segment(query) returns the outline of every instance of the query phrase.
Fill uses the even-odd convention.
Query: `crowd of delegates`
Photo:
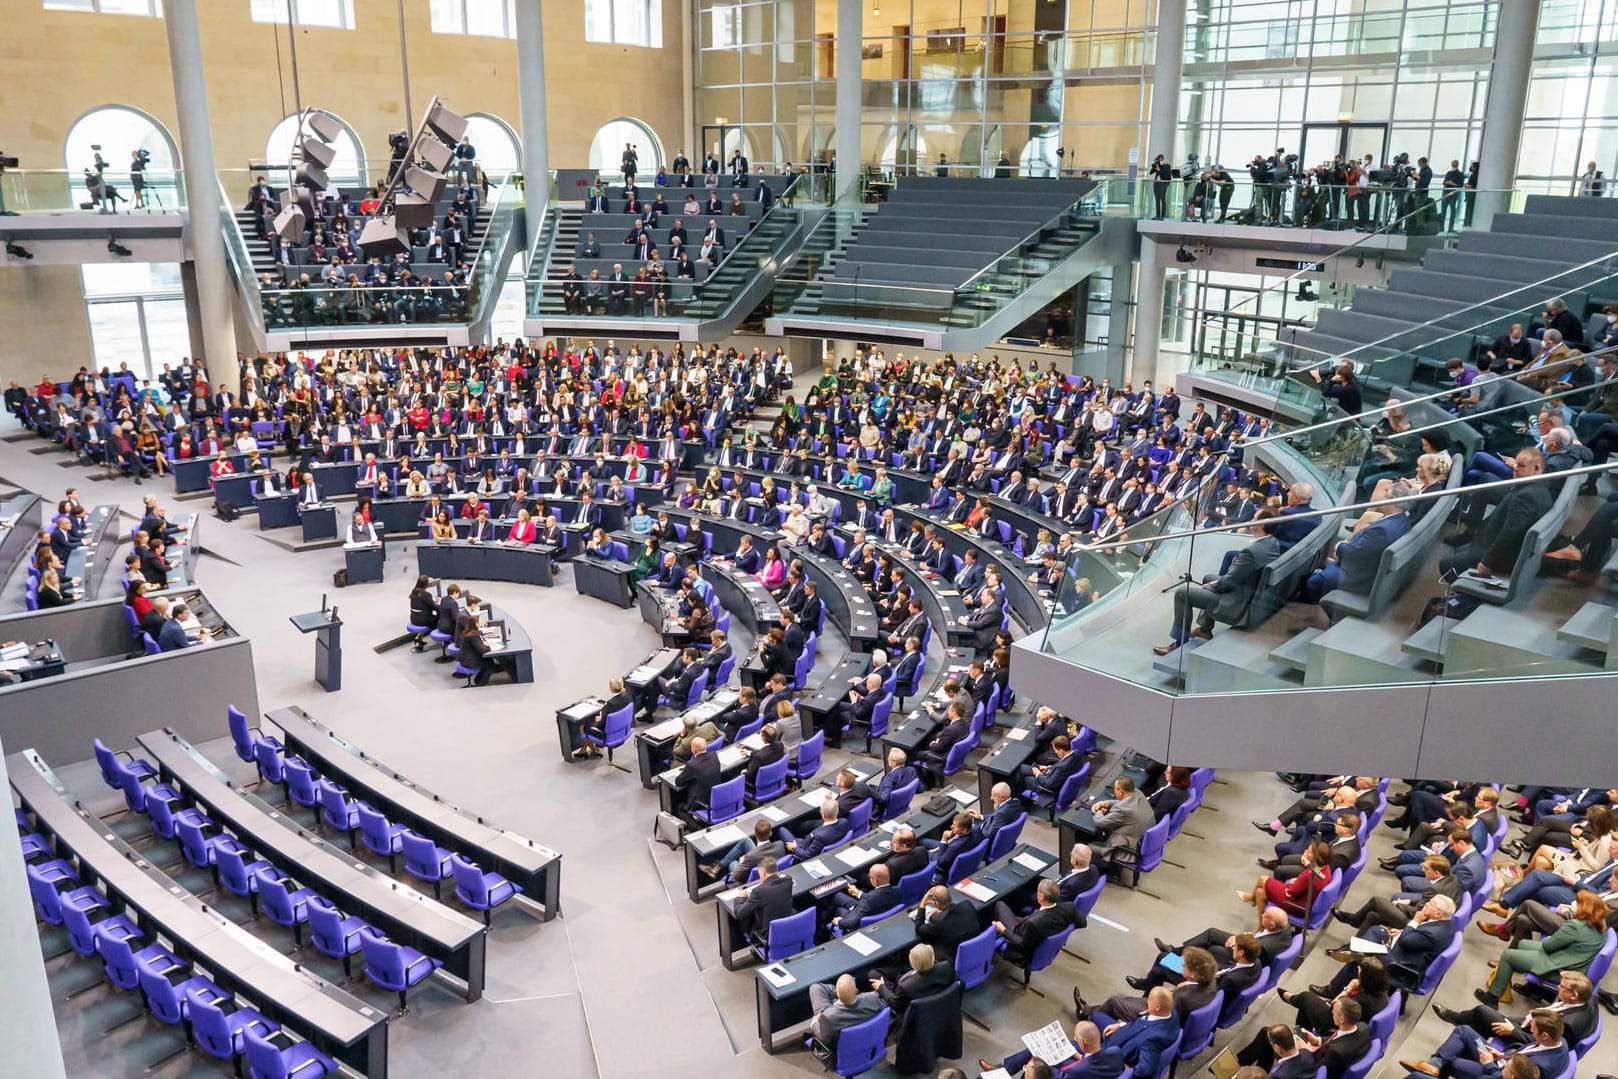
[[[303,237],[287,241],[273,227],[281,203],[273,190],[261,177],[251,188],[245,209],[252,212],[257,237],[267,242],[276,270],[260,275],[259,286],[267,325],[425,322],[464,319],[475,258],[478,208],[487,199],[487,185],[464,173],[436,220],[427,227],[408,231],[409,252],[401,252],[389,260],[365,255],[359,244],[362,228],[378,205],[379,190],[371,188],[360,199],[339,190],[317,201]]]

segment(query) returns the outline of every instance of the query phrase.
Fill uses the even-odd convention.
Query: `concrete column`
[[[16,832],[8,830],[11,838],[0,839],[0,1013],[8,1017],[0,1027],[0,1058],[27,1063],[21,1072],[44,1079],[64,1079],[65,1071],[21,850],[15,839]],[[3,749],[0,749],[0,790],[8,785]]]
[[[1493,215],[1509,210],[1509,191],[1515,180],[1541,0],[1515,0],[1500,5],[1479,156],[1480,171],[1472,221],[1473,228],[1486,230]]]
[[[1117,386],[1123,383],[1128,353],[1127,344],[1129,331],[1133,275],[1133,263],[1125,262],[1113,265],[1111,273],[1111,295],[1108,322],[1107,372]]]
[[[195,0],[169,0],[164,13],[179,128],[181,156],[189,217],[188,238],[195,266],[204,353],[213,381],[235,381],[236,344],[231,306],[232,288],[221,229],[220,191],[213,148]]]
[[[856,191],[861,162],[862,72],[863,0],[838,0],[836,31],[835,112],[836,198],[840,203],[845,196]]]
[[[548,165],[548,148],[543,31],[540,0],[515,0],[515,23],[518,56],[519,102],[526,213],[527,243],[530,248],[537,236],[549,194]]]
[[[1164,311],[1165,274],[1159,244],[1143,237],[1137,273],[1134,340],[1129,367],[1129,380],[1136,384],[1149,379],[1156,383],[1157,358]]]
[[[1143,148],[1140,163],[1143,169],[1159,154],[1163,154],[1172,166],[1179,162],[1176,151],[1179,106],[1181,94],[1186,22],[1186,0],[1158,0],[1153,70],[1147,146]]]

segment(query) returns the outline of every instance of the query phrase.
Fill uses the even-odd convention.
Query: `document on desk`
[[[818,880],[831,876],[831,870],[825,865],[823,861],[817,859],[809,862],[803,863],[805,870],[812,878]]]
[[[1013,859],[1014,863],[1025,867],[1035,872],[1042,872],[1049,863],[1042,858],[1030,851],[1021,852]]]
[[[765,806],[760,809],[761,815],[774,823],[779,823],[788,819],[790,815],[784,810],[777,806]]]
[[[881,949],[881,945],[867,936],[862,931],[843,937],[843,942],[863,956],[869,956]]]
[[[969,805],[979,800],[976,794],[960,788],[953,788],[947,793],[959,803],[963,805]]]
[[[709,831],[706,838],[717,847],[726,847],[739,842],[745,837],[740,828],[733,824],[726,824]]]
[[[1016,741],[1020,741],[1026,739],[1029,735],[1029,728],[1017,727],[1006,731],[1003,737],[1009,740]]]
[[[760,973],[771,985],[777,988],[782,988],[794,984],[796,980],[795,976],[782,965],[778,963],[760,968]]]
[[[799,801],[803,806],[811,808],[818,808],[829,798],[829,792],[823,788],[817,788],[801,794]]]
[[[1054,1021],[1047,1026],[1024,1035],[1022,1039],[1025,1046],[1033,1056],[1038,1057],[1054,1067],[1075,1056],[1076,1052],[1064,1031],[1060,1021]]]
[[[856,869],[875,859],[881,852],[877,849],[854,846],[847,848],[835,855],[836,859],[851,869]]]
[[[978,902],[987,902],[994,898],[995,893],[989,888],[968,878],[964,878],[954,886],[956,890]]]

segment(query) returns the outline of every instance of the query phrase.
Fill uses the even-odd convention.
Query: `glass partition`
[[[134,194],[124,172],[104,183],[89,170],[21,169],[0,172],[0,208],[13,213],[50,213],[73,212],[112,214],[150,214],[183,211],[186,205],[182,171],[148,169],[143,174],[145,206],[136,209]]]

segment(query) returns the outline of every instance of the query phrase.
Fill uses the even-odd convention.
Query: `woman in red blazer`
[[[1331,847],[1323,840],[1316,839],[1302,855],[1303,872],[1287,882],[1268,876],[1258,878],[1253,891],[1236,893],[1242,902],[1254,905],[1259,911],[1270,905],[1279,906],[1292,915],[1305,916],[1308,906],[1318,897],[1332,877],[1333,870],[1329,863]]]
[[[512,525],[507,539],[509,543],[522,545],[534,543],[536,537],[537,529],[528,510],[519,510],[517,521]]]

